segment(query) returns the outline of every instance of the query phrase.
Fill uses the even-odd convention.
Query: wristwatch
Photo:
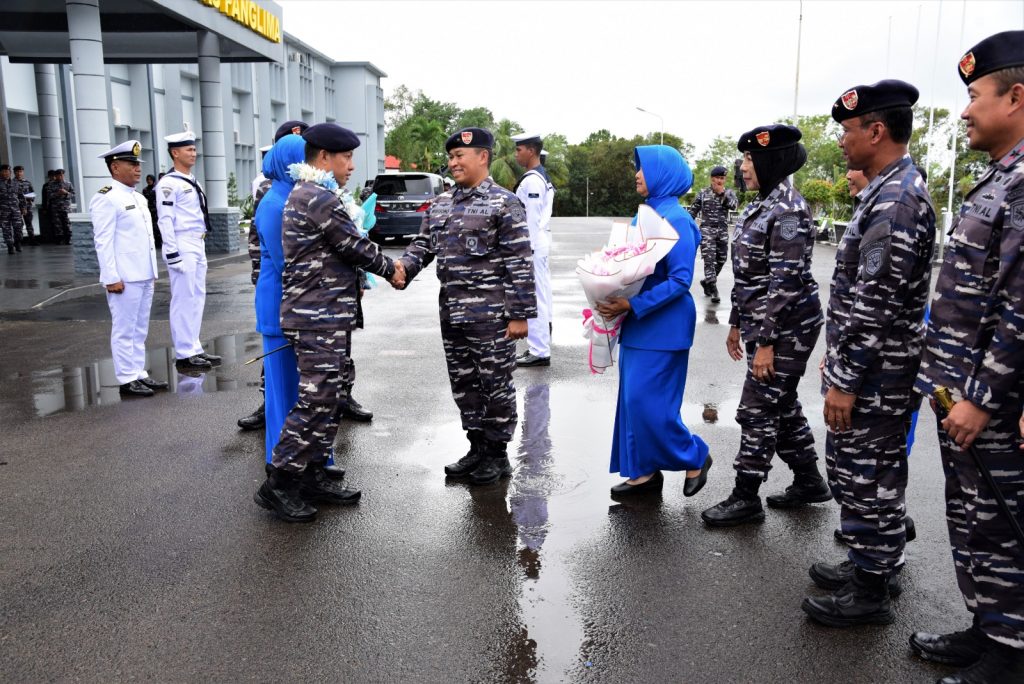
[[[774,346],[775,339],[762,336],[758,336],[756,339],[756,345],[759,347],[767,347]]]

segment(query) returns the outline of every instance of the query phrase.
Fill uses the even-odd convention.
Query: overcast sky
[[[284,30],[338,61],[371,61],[389,75],[382,83],[387,95],[400,84],[462,107],[487,106],[497,118],[512,118],[529,131],[563,133],[574,143],[603,127],[622,137],[661,129],[658,118],[635,110],[638,106],[663,116],[665,128],[702,149],[716,134],[736,137],[745,130],[793,114],[799,4],[795,1],[728,2],[554,1],[383,1],[277,0],[284,10]],[[1024,0],[968,1],[948,1],[940,2],[810,1],[803,2],[798,114],[825,114],[845,88],[890,77],[908,80],[920,89],[922,104],[961,109],[967,99],[956,69],[962,52],[985,37],[1000,31],[1024,28]]]

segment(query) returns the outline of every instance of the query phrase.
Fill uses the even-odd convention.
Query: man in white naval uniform
[[[528,320],[528,350],[516,359],[517,367],[550,366],[551,346],[552,296],[549,259],[551,241],[550,224],[553,205],[554,189],[540,160],[544,142],[539,135],[527,133],[511,138],[516,143],[515,154],[516,163],[526,169],[513,190],[525,206],[533,257],[533,265],[536,290],[538,317]]]
[[[141,145],[137,140],[129,140],[102,154],[113,180],[112,184],[101,188],[91,200],[89,210],[100,271],[100,282],[104,285],[112,321],[111,345],[114,369],[122,396],[152,396],[155,389],[167,389],[167,383],[150,379],[145,368],[146,357],[145,348],[157,269],[156,254],[151,219],[146,198],[134,190],[141,177],[140,157]]]
[[[220,363],[220,357],[205,353],[199,338],[205,302],[207,264],[205,241],[208,224],[205,193],[191,172],[196,162],[197,152],[194,133],[187,131],[165,137],[174,168],[159,181],[156,188],[157,200],[158,226],[162,237],[162,253],[167,266],[171,289],[170,310],[169,314],[172,338],[177,364],[202,369],[208,369]]]

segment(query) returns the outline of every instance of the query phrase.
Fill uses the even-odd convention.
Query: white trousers
[[[551,281],[548,256],[539,256],[534,253],[533,262],[538,314],[537,318],[528,319],[528,345],[529,351],[532,355],[543,358],[550,357],[552,309],[552,296]]]
[[[194,238],[178,235],[177,238],[184,271],[179,271],[169,268],[168,273],[170,281],[171,296],[169,315],[172,338],[176,359],[184,359],[203,353],[203,348],[200,342],[200,330],[205,306],[207,263],[204,241],[200,238]]]
[[[116,377],[119,384],[125,384],[148,376],[145,368],[146,360],[145,343],[148,333],[149,321],[154,289],[154,280],[147,281],[125,282],[123,292],[114,294],[108,291],[106,295],[112,319],[111,346],[113,363]]]

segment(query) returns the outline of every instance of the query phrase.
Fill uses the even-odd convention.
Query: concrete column
[[[75,110],[81,154],[82,178],[82,187],[77,189],[83,207],[87,207],[90,199],[100,188],[108,184],[110,177],[104,162],[97,156],[110,148],[110,129],[98,0],[66,0],[70,49],[74,78]]]
[[[110,126],[99,7],[99,0],[66,0],[70,51],[73,75],[73,90],[75,101],[75,116],[80,156],[81,186],[77,187],[78,203],[83,213],[70,215],[71,222],[75,272],[80,275],[99,274],[99,269],[93,243],[92,228],[87,212],[90,200],[97,191],[111,181],[104,161],[97,157],[110,148]]]
[[[238,210],[227,206],[227,182],[220,49],[218,36],[208,31],[197,32],[202,134],[201,139],[206,192],[210,217],[210,233],[206,239],[207,251],[219,253],[239,251],[240,247]]]
[[[65,168],[62,152],[58,101],[54,66],[50,64],[34,64],[43,157],[43,165],[46,170],[60,168]]]

